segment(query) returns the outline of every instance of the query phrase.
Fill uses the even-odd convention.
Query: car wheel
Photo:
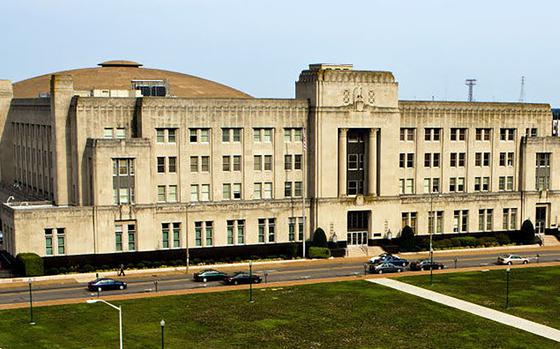
[[[125,289],[124,288],[124,285],[120,285],[119,288],[121,290]]]
[[[98,287],[97,290],[98,292],[102,292],[102,288],[100,287]]]
[[[512,262],[510,261],[506,264],[511,265],[512,265]]]
[[[379,270],[378,274],[382,274],[384,272],[381,270]]]
[[[205,284],[207,282],[207,278],[203,278],[202,280]]]
[[[439,266],[438,269],[442,270],[443,268],[443,266]]]
[[[238,283],[238,281],[236,280],[232,283],[235,285],[239,284]]]
[[[400,269],[397,269],[398,274],[399,273],[403,270],[399,268]]]
[[[524,259],[523,264],[528,264],[528,262],[529,261],[525,260]]]

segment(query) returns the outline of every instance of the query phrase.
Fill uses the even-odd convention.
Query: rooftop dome
[[[164,80],[168,89],[168,95],[178,97],[201,98],[253,98],[247,94],[235,89],[219,83],[194,76],[170,71],[146,68],[141,68],[142,64],[136,62],[124,60],[112,60],[97,64],[101,67],[77,69],[50,73],[14,83],[13,88],[15,98],[34,98],[49,92],[51,75],[60,74],[73,76],[74,90],[81,91],[90,91],[95,89],[126,90],[132,89],[132,80]]]

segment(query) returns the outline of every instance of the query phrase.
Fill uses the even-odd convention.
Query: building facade
[[[101,66],[46,75],[16,83],[0,81],[0,178],[3,189],[0,217],[5,249],[8,253],[33,252],[46,257],[150,251],[268,246],[308,240],[315,229],[322,227],[330,240],[348,248],[366,246],[378,239],[396,238],[404,225],[410,225],[417,234],[473,233],[517,230],[524,219],[531,219],[539,231],[557,227],[560,207],[560,139],[552,136],[551,107],[547,104],[398,101],[398,84],[391,72],[357,71],[350,65],[314,64],[300,74],[294,99],[257,99],[226,86],[192,76],[146,68],[132,61],[109,61]]]

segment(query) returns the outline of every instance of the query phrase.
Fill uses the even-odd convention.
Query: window
[[[264,243],[265,241],[265,235],[266,223],[266,219],[261,219],[260,217],[258,220],[258,240],[260,243]]]
[[[503,141],[513,141],[515,136],[515,129],[513,128],[501,128],[500,131],[500,140]]]
[[[134,159],[124,159],[113,159],[113,201],[116,205],[134,203],[135,174],[134,165]]]
[[[133,251],[136,250],[136,242],[135,244],[136,238],[136,232],[135,225],[133,224],[129,224],[127,225],[128,231],[127,229],[128,235],[128,249],[129,251]]]
[[[104,138],[109,139],[113,138],[113,128],[104,128],[103,137]]]
[[[228,154],[228,156],[223,156],[223,162],[222,160],[223,167],[223,171],[231,171],[231,158]]]
[[[165,202],[166,200],[166,186],[164,185],[158,185],[157,190],[158,188],[158,194],[157,201],[160,202]]]
[[[270,182],[266,182],[264,183],[254,183],[254,193],[253,198],[256,199],[271,199],[272,197],[272,183]]]
[[[467,232],[468,230],[468,210],[455,210],[454,213],[453,228],[453,232]]]
[[[538,132],[537,129],[538,128],[526,128],[525,132],[525,136],[528,137],[537,137]]]
[[[253,129],[253,139],[255,143],[265,142],[266,143],[271,143],[272,141],[272,129],[270,128],[257,128]]]
[[[176,162],[177,158],[175,157],[169,157],[168,160],[168,172],[171,173],[176,173]]]
[[[254,189],[253,198],[256,199],[261,199],[262,197],[262,183],[254,183]]]
[[[543,191],[541,190],[546,190],[550,189],[550,163],[551,153],[536,153],[536,179],[535,183],[536,185],[536,190]]]
[[[165,157],[157,157],[157,172],[160,173],[165,173]]]
[[[440,165],[440,153],[425,153],[424,156],[424,167],[439,167]]]
[[[123,242],[122,237],[123,233],[122,229],[122,225],[115,225],[115,250],[118,251],[122,251],[123,249]]]
[[[193,128],[189,129],[189,142],[192,143],[209,143],[210,134],[210,130],[207,128]]]
[[[503,167],[507,166],[508,167],[513,167],[514,165],[514,153],[512,152],[501,152],[500,154],[499,165]]]
[[[190,129],[189,132],[189,142],[192,143],[196,143],[198,142],[198,138],[197,129]]]
[[[399,156],[399,166],[402,168],[413,168],[414,166],[414,153],[400,153]]]
[[[179,223],[172,223],[173,242],[173,247],[176,248],[180,247],[180,228],[181,224]]]
[[[169,236],[170,228],[169,230],[170,224],[168,223],[162,223],[162,248],[168,248],[170,247],[169,242]]]
[[[165,141],[165,129],[156,129],[156,139],[157,143],[164,143]]]
[[[475,177],[474,191],[482,191],[484,192],[489,191],[489,177]]]
[[[193,172],[198,172],[198,159],[200,159],[196,156],[191,156],[190,159],[190,171]]]
[[[399,178],[399,192],[400,194],[404,194],[405,181],[406,180],[401,178],[400,180]]]
[[[206,246],[212,246],[213,244],[213,222],[211,221],[206,221],[205,224],[206,243]]]
[[[167,129],[168,133],[168,143],[176,143],[176,129]]]
[[[285,159],[284,164],[285,170],[291,170],[292,168],[292,155],[285,155],[284,157]],[[350,159],[350,155],[349,154],[349,159]],[[350,164],[350,160],[349,161]]]
[[[476,133],[475,140],[478,141],[490,141],[491,129],[489,128],[476,128]]]
[[[263,198],[266,199],[272,199],[272,182],[265,182],[264,185],[264,189]]]
[[[264,129],[264,134],[263,139],[265,143],[271,143],[272,141],[272,129],[268,128],[269,129]]]
[[[240,244],[244,244],[245,242],[245,220],[237,220],[237,243]]]
[[[53,255],[53,229],[52,229],[49,228],[44,230],[45,236],[45,254],[48,256]]]
[[[401,128],[400,131],[400,140],[403,141],[414,141],[415,129],[413,128]]]
[[[274,242],[275,240],[275,219],[273,218],[269,218],[268,221],[268,242]]]
[[[302,155],[300,154],[295,154],[294,157],[294,170],[301,170],[302,168]]]
[[[232,220],[227,220],[226,230],[227,244],[232,245],[234,244],[234,221]]]
[[[289,217],[288,220],[288,235],[289,241],[295,241],[295,236],[296,222],[296,218],[294,217]]]
[[[264,158],[264,170],[267,171],[272,171],[272,155],[265,155]]]
[[[254,155],[254,170],[257,171],[262,171],[262,155]]]
[[[285,182],[284,195],[286,197],[291,197],[292,195],[292,182],[287,181]]]
[[[402,220],[401,229],[405,227],[405,226],[409,226],[412,230],[414,232],[416,232],[417,220],[417,212],[402,212]]]
[[[262,140],[262,129],[256,128],[254,128],[253,131],[253,141],[256,143],[260,143]]]
[[[302,195],[302,183],[301,181],[298,181],[294,182],[294,196],[297,197],[301,197]]]
[[[223,186],[223,190],[222,195],[223,193],[223,199],[226,200],[231,200],[231,184],[227,183],[224,183]]]
[[[351,196],[363,193],[363,180],[350,180],[348,181],[347,194]]]
[[[479,231],[492,231],[493,227],[493,209],[479,209]]]
[[[441,136],[441,129],[439,128],[426,128],[425,127],[424,132],[425,138],[424,136],[425,141],[439,141]]]
[[[449,191],[452,192],[464,192],[464,177],[453,177],[449,179]]]
[[[239,183],[234,183],[233,186],[233,199],[241,199],[241,184]]]
[[[172,128],[157,128],[156,131],[156,142],[159,143],[165,143],[167,140],[167,143],[176,143],[176,129]],[[122,130],[122,137],[117,136],[117,138],[124,138],[124,129],[120,129]],[[119,134],[119,129],[117,129],[117,134]]]
[[[429,232],[436,233],[443,233],[443,211],[429,211],[428,214],[428,234]]]
[[[450,140],[453,141],[465,141],[466,137],[466,128],[451,128],[450,133]]]
[[[414,179],[406,179],[405,183],[404,194],[414,194]]]
[[[198,184],[191,184],[191,196],[190,200],[194,202],[198,201],[199,199],[199,197]]]
[[[464,167],[465,165],[465,153],[450,153],[450,166],[453,167]]]
[[[201,129],[200,132],[200,142],[203,143],[209,143],[209,129]]]
[[[303,133],[302,128],[285,128],[284,131],[284,141],[287,142],[302,142],[303,138]]]
[[[210,168],[209,161],[209,156],[201,156],[201,171],[204,172],[209,172],[209,166]]]
[[[439,192],[440,190],[440,182],[439,178],[424,178],[424,193],[432,193]]]
[[[517,228],[517,208],[504,208],[503,211],[503,230],[516,230]]]
[[[241,157],[240,155],[237,155],[233,156],[233,171],[241,171]]]
[[[475,166],[477,166],[482,167],[482,166],[486,167],[490,165],[490,153],[488,152],[480,153],[482,152],[479,152],[475,153]]]
[[[203,222],[197,221],[199,222],[195,222],[195,246],[199,247],[202,246],[202,236]]]
[[[210,185],[208,184],[204,184],[200,185],[200,201],[209,201],[210,199],[210,194],[209,196],[210,191],[210,189],[209,191]]]
[[[241,141],[241,128],[222,128],[222,142],[225,143],[233,142],[238,143]]]
[[[65,229],[63,228],[57,228],[57,252],[60,256],[61,255],[65,254]]]
[[[500,176],[499,179],[499,190],[502,191],[513,191],[513,176]]]
[[[177,185],[170,185],[168,188],[168,202],[176,202],[178,201],[177,192]]]

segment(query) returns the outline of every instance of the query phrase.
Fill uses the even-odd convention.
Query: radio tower
[[[475,79],[466,79],[465,81],[465,85],[468,86],[468,100],[469,102],[473,102],[473,88],[476,84],[477,80]]]
[[[524,101],[525,93],[524,88],[525,90],[525,76],[522,76],[521,79],[521,84],[520,93],[519,102],[523,103]]]

